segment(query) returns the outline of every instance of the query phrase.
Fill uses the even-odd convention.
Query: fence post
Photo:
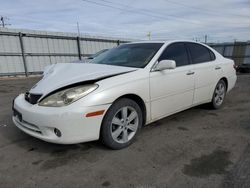
[[[223,45],[223,49],[222,54],[224,57],[225,53],[226,45]]]
[[[26,64],[26,59],[24,47],[23,40],[23,33],[19,32],[19,38],[21,50],[22,56],[24,67],[26,77],[28,77],[27,65]]]
[[[78,54],[79,60],[83,59],[81,57],[81,49],[80,42],[80,38],[81,37],[77,36],[77,44]]]

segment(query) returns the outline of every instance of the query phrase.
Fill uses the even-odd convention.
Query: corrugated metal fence
[[[250,43],[248,42],[237,42],[233,43],[229,43],[215,44],[210,44],[211,48],[212,47],[225,57],[229,58],[234,60],[237,65],[244,63],[250,63]]]
[[[103,49],[108,49],[129,41],[130,40],[110,38],[83,36],[78,36],[74,33],[65,33],[51,32],[27,30],[5,29],[0,27],[0,76],[21,75],[39,74],[43,71],[45,66],[55,63],[66,63],[81,59],[85,56],[88,56],[97,52]],[[235,60],[236,64],[240,64],[248,62],[250,63],[250,42],[240,43],[209,44],[211,46],[224,56]]]
[[[70,33],[41,32],[37,31],[1,29],[0,32],[0,76],[13,75],[22,75],[38,74],[43,71],[45,66],[55,63],[66,63],[71,62],[75,60],[81,59],[85,56],[88,56],[97,52],[103,49],[108,49],[128,41],[111,38],[97,38],[86,36],[77,36],[76,34]]]

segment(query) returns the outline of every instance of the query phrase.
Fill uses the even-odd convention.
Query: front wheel
[[[213,97],[211,103],[212,108],[217,109],[219,109],[222,105],[224,101],[226,93],[226,85],[224,81],[222,80],[220,80],[217,84],[215,89],[214,92]]]
[[[126,147],[130,145],[135,139],[135,138],[139,131],[142,125],[143,120],[142,116],[142,112],[138,104],[134,101],[130,99],[124,98],[117,100],[110,108],[107,112],[103,120],[101,128],[101,139],[104,144],[109,147],[113,149],[121,149]]]

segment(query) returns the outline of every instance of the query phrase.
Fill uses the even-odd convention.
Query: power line
[[[121,3],[117,2],[113,2],[108,0],[98,0],[106,3],[107,3],[116,5],[132,9],[133,10],[135,9],[134,7]],[[204,26],[204,24],[200,22],[200,23],[190,21],[186,19],[183,19],[177,16],[172,15],[168,15],[174,17],[176,18],[174,19],[181,19],[181,21],[189,22],[190,23],[199,25]],[[146,14],[150,13],[150,14],[148,15],[152,17],[152,12],[151,14],[150,11],[151,10],[145,9],[136,9],[136,12],[136,13],[141,12],[145,14],[146,12]],[[153,16],[156,15],[160,15],[160,18],[163,18],[165,20],[167,19],[164,17],[165,18],[161,17],[165,15],[163,14],[157,13],[153,13],[154,14]],[[234,26],[238,25],[239,22],[237,21],[235,22],[231,20],[227,22],[233,23],[236,25]],[[220,24],[221,23],[220,20],[216,20],[212,22],[214,25],[217,21],[217,24]],[[216,14],[218,12],[214,12],[214,14],[209,13],[212,15],[222,16],[221,15],[220,13]],[[196,11],[198,11],[200,10],[194,7],[191,8],[198,10]],[[172,3],[172,1],[165,0],[167,1]],[[190,8],[191,6],[186,5]],[[225,23],[225,21],[222,22]],[[175,3],[174,1],[173,3]]]
[[[206,9],[202,8],[202,7],[200,8],[194,7],[180,3],[167,0],[166,1],[170,3],[179,5],[180,6],[191,8],[197,10],[195,11],[200,11],[204,13],[204,12],[205,11],[199,10],[201,9],[206,10]],[[129,8],[134,9],[134,7],[123,4],[122,3],[114,2],[107,0],[98,0],[100,1],[112,4],[115,4],[120,6],[124,6]],[[206,13],[212,15],[221,16],[221,14],[217,12],[213,12],[211,11],[209,12],[205,12]],[[139,9],[139,11],[142,11],[147,13],[151,11],[147,9]],[[155,13],[153,14],[157,15],[155,14],[159,15],[164,16],[163,14]],[[173,15],[169,15],[172,16],[176,17],[180,19],[182,19],[178,17]],[[244,15],[235,15],[237,16],[241,16],[241,17]],[[233,22],[233,23],[238,24],[238,22]],[[230,23],[232,23],[232,19],[231,21],[230,19]],[[207,11],[209,10],[207,8],[207,10]],[[186,18],[185,21],[187,21]]]
[[[82,1],[94,4],[101,6],[112,8],[118,10],[120,10],[128,12],[132,12],[138,14],[142,14],[148,16],[162,19],[166,20],[166,17],[159,16],[153,15],[152,14],[151,12],[150,14],[150,10],[144,9],[136,9],[135,11],[135,8],[131,6],[123,4],[124,3],[112,2],[108,0],[98,0],[106,3],[110,3],[109,4],[105,4],[88,0],[82,0]],[[208,38],[208,36],[203,37],[205,38],[205,42],[207,42]],[[175,16],[175,19],[179,19],[178,17],[176,18]],[[185,20],[186,23],[189,20]],[[115,5],[117,5],[117,6],[112,6]],[[198,38],[195,39],[198,40]],[[111,4],[113,5],[109,5],[110,4]],[[118,6],[119,6],[120,7],[116,7]],[[126,10],[125,8],[126,6]],[[192,23],[194,23],[193,21]],[[197,24],[196,22],[195,24]],[[130,9],[127,9],[128,8]]]
[[[245,15],[241,15],[229,13],[220,13],[216,11],[210,10],[212,9],[208,9],[201,7],[196,7],[192,6],[182,3],[174,1],[166,0],[164,1],[168,2],[172,4],[175,4],[181,6],[194,9],[197,11],[202,11],[204,14],[204,10],[207,14],[208,13],[215,15],[219,15],[226,14],[234,16],[243,17],[249,17]]]
[[[95,1],[85,0],[81,0],[84,2],[85,2],[101,6],[110,8],[123,11],[128,12],[130,12],[143,15],[153,17],[155,18],[167,20],[166,16],[167,17],[172,17],[172,18],[180,21],[189,23],[198,25],[202,25],[202,24],[195,22],[191,21],[181,18],[180,18],[176,16],[167,14],[168,15],[160,16],[156,15],[153,13],[147,10],[147,12],[146,12],[139,10],[125,9],[123,6],[123,8],[107,4],[100,3]],[[111,3],[113,2],[108,2],[110,3]],[[105,1],[107,2],[109,1]]]
[[[113,2],[106,0],[98,0],[100,1],[107,2],[105,3],[110,3],[122,6],[129,8],[131,8],[131,6],[123,4],[124,3]]]

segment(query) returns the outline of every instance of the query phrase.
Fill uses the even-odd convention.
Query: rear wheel
[[[212,108],[217,109],[219,109],[222,105],[224,101],[226,93],[226,85],[224,81],[222,80],[220,80],[217,84],[215,89],[214,92],[213,97],[211,103]]]
[[[104,144],[109,147],[113,149],[121,149],[128,146],[129,145],[135,140],[135,138],[139,131],[142,125],[142,112],[138,104],[132,100],[126,98],[122,98],[115,102],[110,108],[107,112],[103,120],[101,130],[101,139]]]

